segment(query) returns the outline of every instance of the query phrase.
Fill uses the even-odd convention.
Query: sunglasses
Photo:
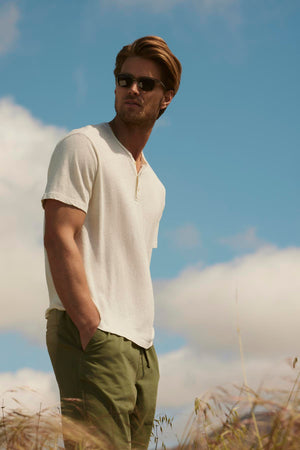
[[[161,80],[155,78],[144,76],[146,77],[141,77],[135,78],[132,74],[122,73],[117,75],[116,79],[118,86],[126,88],[130,88],[134,82],[136,82],[139,89],[140,89],[144,91],[152,91],[154,88],[156,84],[161,84],[161,85],[166,91],[166,88],[164,84]]]

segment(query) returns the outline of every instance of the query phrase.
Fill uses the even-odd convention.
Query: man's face
[[[165,108],[170,102],[173,96],[173,91],[165,91],[160,83],[156,83],[153,91],[144,91],[138,88],[136,81],[129,87],[121,87],[116,84],[115,95],[115,107],[117,115],[122,121],[128,124],[145,126],[144,125],[153,125],[158,116],[160,109]],[[161,69],[154,61],[139,57],[129,57],[124,62],[121,69],[121,73],[131,74],[136,78],[146,76],[162,80]]]

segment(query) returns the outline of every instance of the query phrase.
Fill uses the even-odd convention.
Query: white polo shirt
[[[153,322],[154,318],[154,303],[150,267],[152,248],[157,247],[157,237],[159,224],[165,204],[165,189],[146,160],[137,174],[135,160],[129,151],[117,140],[108,123],[73,130],[58,144],[51,158],[46,189],[42,199],[54,199],[83,210],[86,214],[85,221],[81,232],[76,239],[81,252],[91,295],[101,315],[100,329],[122,336],[147,349],[152,345],[154,336]],[[46,254],[46,273],[50,302],[46,315],[53,308],[65,310],[55,290]]]

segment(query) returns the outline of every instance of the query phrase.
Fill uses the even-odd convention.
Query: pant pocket
[[[99,350],[108,339],[109,335],[109,333],[99,329],[96,329],[95,333],[93,335],[89,341],[84,351],[85,353],[89,352],[93,352]]]
[[[47,319],[46,332],[46,342],[48,350],[51,359],[52,361],[52,355],[56,350],[58,343],[58,332],[59,324],[63,314],[63,311],[55,309],[54,309],[49,312],[49,314]]]
[[[59,321],[57,327],[57,333],[60,339],[66,343],[67,344],[75,347],[80,350],[82,350],[80,335],[78,329],[69,316],[66,311],[61,311],[61,313]]]

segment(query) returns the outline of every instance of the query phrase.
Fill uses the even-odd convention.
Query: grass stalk
[[[42,403],[40,403],[40,408],[38,413],[38,417],[36,431],[36,441],[35,450],[38,450],[39,434],[39,426],[40,422],[41,412]]]
[[[1,406],[2,412],[2,425],[5,439],[6,445],[7,447],[8,441],[6,429],[5,419],[4,410],[5,406],[4,405],[4,399],[2,399],[2,408]]]
[[[244,354],[241,335],[240,328],[239,312],[238,297],[238,289],[236,289],[236,300],[237,322],[237,331],[239,344],[239,348],[241,360],[242,369],[244,384],[246,388],[247,395],[249,403],[251,406],[251,414],[255,430],[256,435],[258,440],[259,448],[261,450],[263,450],[263,447],[261,438],[258,427],[257,422],[254,411],[255,407],[255,403],[253,403],[250,394],[247,378],[244,359]]]

